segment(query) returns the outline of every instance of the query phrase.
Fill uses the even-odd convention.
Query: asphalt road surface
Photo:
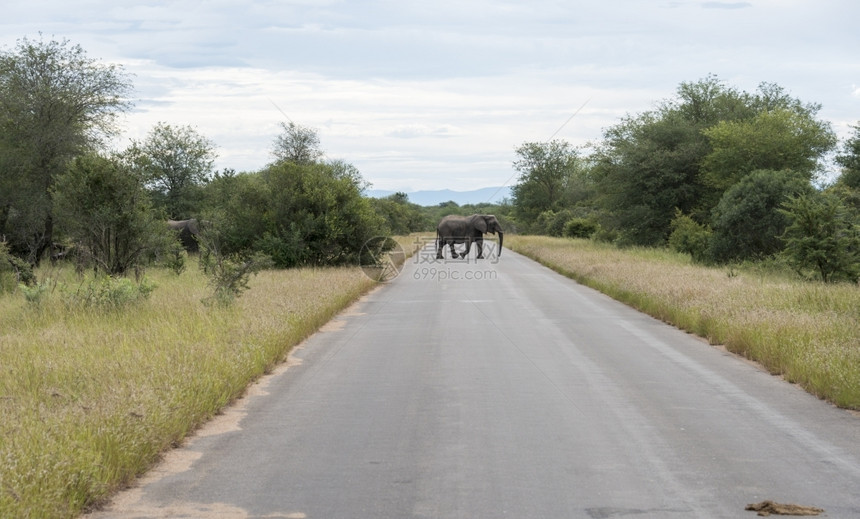
[[[164,463],[95,517],[316,518],[722,518],[756,517],[745,506],[766,500],[823,508],[825,517],[860,517],[860,419],[857,414],[837,409],[741,359],[567,279],[506,249],[499,260],[436,263],[430,251],[410,258],[398,278],[362,299],[296,350],[289,363],[253,387],[249,395],[165,459]]]

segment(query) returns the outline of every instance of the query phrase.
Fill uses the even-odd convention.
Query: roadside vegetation
[[[708,267],[693,263],[689,255],[662,249],[636,247],[623,249],[590,240],[515,235],[505,242],[513,249],[547,266],[653,316],[762,364],[768,370],[841,407],[860,410],[860,291],[856,284],[808,282],[796,279],[791,271],[780,273],[778,269],[750,263],[728,267]]]
[[[147,272],[145,285],[153,288],[148,294],[139,294],[134,283],[112,289],[95,288],[111,281],[82,280],[69,266],[36,272],[39,277],[50,281],[46,291],[28,300],[24,297],[0,297],[0,517],[72,517],[127,484],[153,464],[164,450],[181,442],[185,436],[243,393],[248,384],[282,361],[290,349],[375,284],[357,268],[336,267],[262,271],[249,280],[250,289],[231,306],[214,306],[201,303],[210,293],[205,275],[196,266],[178,276],[167,268]]]

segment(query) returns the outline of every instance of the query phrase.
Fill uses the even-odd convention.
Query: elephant
[[[178,232],[179,239],[184,248],[189,252],[196,252],[200,249],[196,238],[200,231],[200,226],[197,219],[192,218],[187,220],[168,220],[167,224],[170,229]]]
[[[464,258],[468,255],[472,242],[476,243],[478,260],[483,258],[483,233],[498,233],[499,239],[499,256],[503,241],[503,230],[499,222],[494,215],[485,215],[475,214],[470,216],[460,216],[450,215],[443,218],[437,226],[437,234],[436,245],[437,259],[443,259],[444,248],[447,243],[450,247],[452,258],[457,258],[458,254],[455,249],[455,243],[465,243],[466,247],[465,252],[459,256]]]

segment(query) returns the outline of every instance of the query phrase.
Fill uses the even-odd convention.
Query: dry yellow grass
[[[166,271],[150,272],[157,286],[150,298],[122,311],[71,310],[63,306],[58,288],[35,307],[18,294],[0,296],[0,517],[73,517],[150,467],[163,450],[170,447],[242,393],[249,383],[283,360],[290,348],[317,329],[337,312],[375,284],[357,268],[266,271],[251,279],[251,288],[231,308],[207,307],[200,302],[207,295],[206,280],[194,266],[180,276]],[[68,284],[80,283],[69,270],[49,273]]]
[[[579,281],[656,317],[707,339],[713,344],[723,344],[730,350],[760,363],[773,373],[799,384],[812,393],[842,407],[860,409],[860,286],[846,284],[827,285],[820,283],[787,280],[760,274],[734,273],[730,275],[723,269],[693,265],[686,256],[655,249],[620,249],[584,240],[557,239],[544,237],[511,236],[506,242],[512,249],[531,257]]]

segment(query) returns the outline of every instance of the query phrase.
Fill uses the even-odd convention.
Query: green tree
[[[604,217],[609,227],[617,229],[620,233],[619,240],[622,244],[657,245],[665,243],[676,208],[688,213],[696,213],[705,195],[705,188],[699,178],[699,164],[707,149],[707,144],[701,136],[700,125],[684,118],[680,112],[673,109],[667,112],[651,112],[628,118],[605,133],[605,143],[598,149],[593,158],[598,179],[601,202],[608,216]]]
[[[757,110],[752,96],[727,85],[715,75],[709,75],[704,78],[694,82],[682,82],[677,88],[675,98],[663,102],[658,110],[662,113],[677,112],[682,119],[701,128],[706,128],[712,126],[720,121],[744,119],[754,116]]]
[[[54,182],[63,172],[69,160],[89,150],[97,149],[118,132],[117,123],[118,114],[130,107],[127,96],[132,86],[119,65],[104,65],[86,56],[82,48],[67,41],[35,41],[25,38],[19,41],[15,51],[0,51],[0,234],[6,235],[13,250],[33,263],[38,263],[46,249],[52,246],[55,221],[51,195]]]
[[[857,225],[860,225],[860,124],[852,126],[853,132],[842,144],[841,152],[835,158],[836,162],[841,168],[840,174],[833,185],[828,188],[828,192],[837,196],[845,207],[849,215]]]
[[[420,206],[409,202],[408,197],[405,193],[399,192],[384,198],[370,198],[369,201],[375,212],[385,219],[388,233],[395,235],[406,235],[410,233],[425,230],[431,227],[429,220],[422,212]]]
[[[112,275],[121,275],[131,268],[142,264],[150,253],[167,248],[172,241],[162,218],[157,218],[141,178],[130,172],[130,167],[117,160],[92,153],[75,158],[66,172],[57,179],[53,192],[56,213],[60,224],[59,228],[74,244],[79,256],[87,263],[91,263],[97,269]]]
[[[217,253],[225,256],[253,252],[255,244],[265,233],[271,222],[267,205],[271,202],[272,194],[259,172],[235,173],[231,170],[223,173],[216,173],[212,181],[204,187],[204,199],[202,217],[212,223],[201,234],[217,235],[217,239],[212,240],[218,248]]]
[[[289,161],[280,161],[257,173],[216,178],[208,187],[210,213],[203,216],[218,227],[223,241],[223,254],[263,252],[271,257],[276,267],[290,267],[302,265],[329,265],[356,263],[362,246],[369,239],[384,233],[384,221],[372,208],[369,200],[361,196],[354,177],[342,175],[329,164],[319,163],[304,165]]]
[[[712,224],[713,234],[711,240],[710,258],[718,262],[738,260],[758,259],[776,254],[782,250],[784,242],[780,239],[788,224],[788,217],[779,210],[782,204],[791,197],[810,193],[813,189],[804,175],[790,170],[777,171],[759,170],[751,173],[727,190],[714,210]]]
[[[698,81],[681,83],[674,97],[660,102],[655,110],[624,118],[620,123],[605,130],[603,142],[597,146],[592,158],[594,174],[598,189],[598,198],[602,211],[603,233],[616,236],[616,240],[623,244],[662,245],[671,232],[671,224],[677,208],[701,224],[708,221],[711,209],[719,198],[701,179],[701,162],[710,151],[710,145],[702,131],[722,120],[742,119],[751,115],[750,96],[726,85],[715,76],[710,75]]]
[[[370,187],[370,183],[365,180],[356,166],[341,159],[333,159],[325,162],[330,171],[331,177],[339,179],[345,179],[352,183],[359,192],[364,193]]]
[[[804,104],[786,94],[784,90],[775,84],[762,83],[754,93],[742,92],[727,86],[713,75],[697,82],[680,84],[674,98],[659,103],[655,110],[628,117],[604,132],[604,139],[591,158],[601,206],[603,233],[615,235],[618,242],[646,245],[662,245],[670,234],[676,207],[700,225],[709,224],[712,211],[728,188],[754,169],[775,169],[792,168],[811,177],[822,154],[833,145],[833,134],[828,125],[815,119],[819,106]]]
[[[843,168],[838,182],[843,185],[851,189],[860,190],[860,124],[852,127],[853,133],[843,144],[842,152],[836,158],[836,162]]]
[[[816,120],[808,110],[799,111],[778,108],[760,112],[754,118],[737,121],[722,121],[703,132],[710,141],[713,149],[704,159],[703,166],[705,177],[711,185],[722,191],[729,188],[752,171],[764,169],[775,170],[791,169],[803,174],[811,180],[818,167],[819,159],[835,145],[836,138],[828,123]]]
[[[520,174],[517,184],[512,187],[513,204],[518,213],[528,220],[535,220],[540,213],[549,210],[556,211],[563,207],[579,163],[577,151],[567,141],[554,140],[547,142],[526,142],[515,151],[519,157],[512,165]]]
[[[282,133],[276,137],[272,152],[277,162],[287,161],[302,165],[307,165],[317,162],[324,154],[320,147],[320,140],[316,130],[312,128],[300,125],[291,121],[287,123],[279,123],[282,129]]]
[[[150,131],[147,137],[141,142],[134,142],[126,152],[140,170],[158,206],[164,208],[169,218],[176,219],[186,219],[195,216],[201,194],[201,187],[210,179],[216,154],[214,144],[190,126],[173,126],[159,121]]]
[[[785,243],[784,257],[799,271],[807,269],[816,269],[824,282],[846,279],[856,282],[860,276],[860,226],[853,223],[845,207],[835,195],[814,192],[789,198],[780,210],[791,222],[781,237]]]

